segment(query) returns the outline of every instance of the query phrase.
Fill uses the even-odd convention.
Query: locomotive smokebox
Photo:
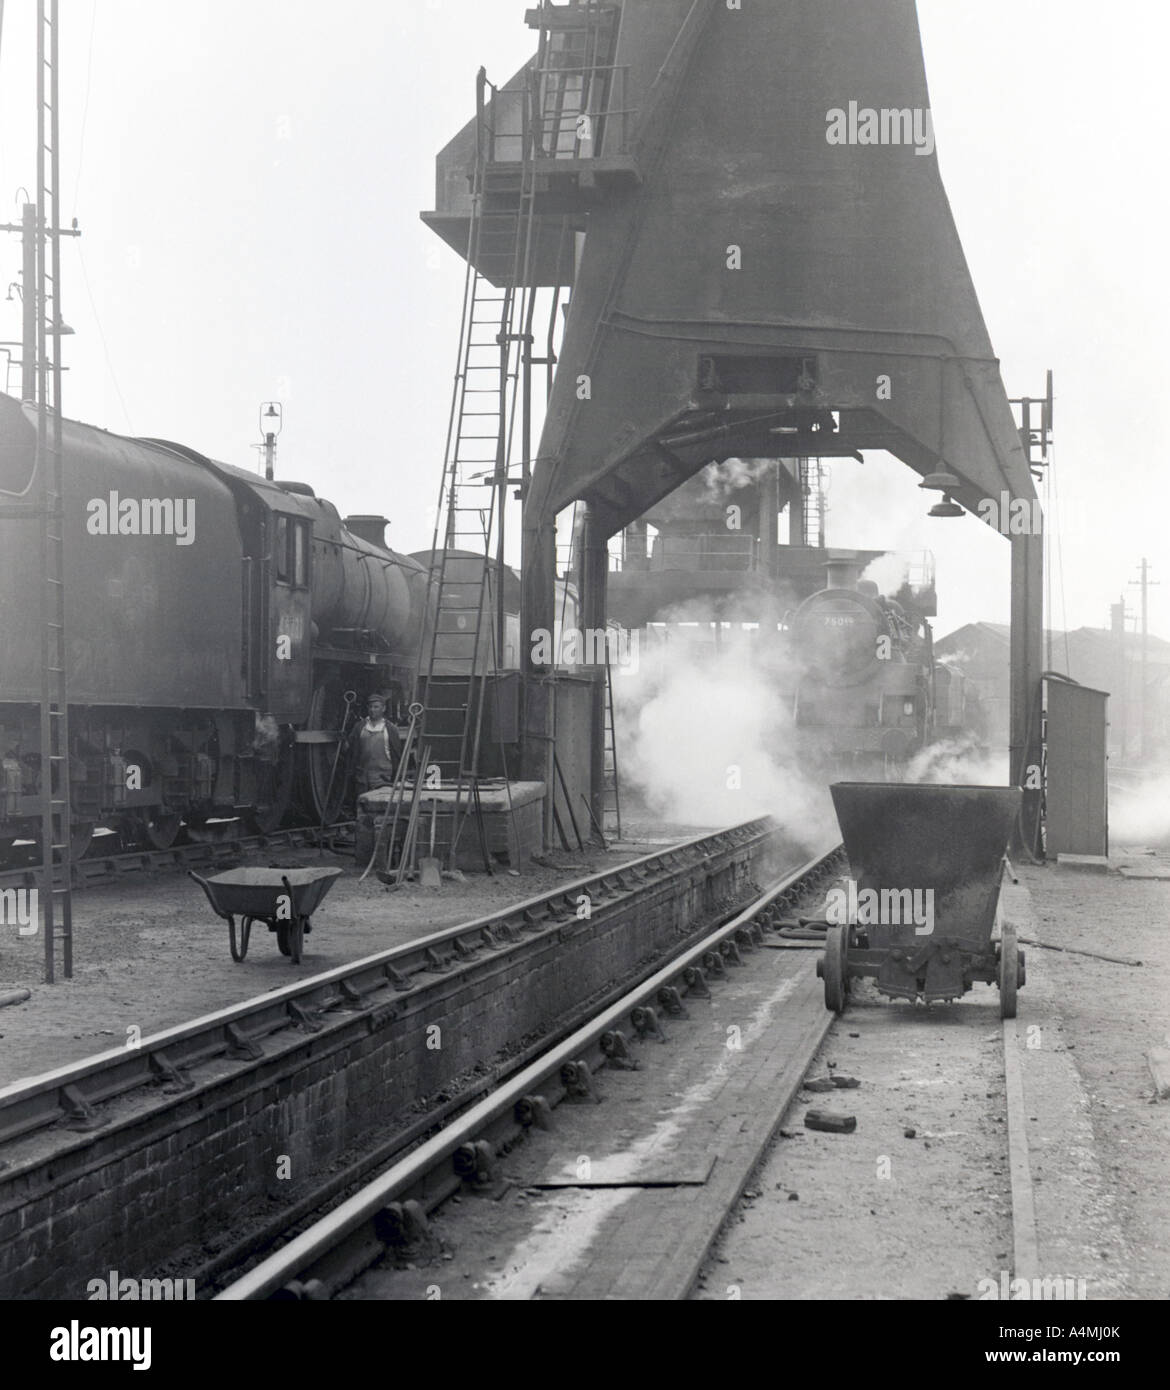
[[[867,889],[883,894],[933,892],[932,936],[961,940],[983,947],[989,941],[998,898],[1003,858],[1022,801],[1020,788],[892,783],[836,783],[830,789],[859,897]],[[915,924],[882,923],[869,932],[874,943],[919,942],[924,934]]]

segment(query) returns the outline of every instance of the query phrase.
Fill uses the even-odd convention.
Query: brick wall
[[[117,1105],[117,1118],[91,1135],[60,1130],[35,1137],[35,1153],[0,1169],[0,1298],[85,1298],[87,1282],[116,1269],[123,1278],[177,1277],[241,1234],[247,1215],[272,1215],[274,1203],[304,1196],[354,1145],[411,1117],[417,1100],[435,1095],[532,1034],[545,1032],[597,992],[630,979],[635,968],[694,934],[723,906],[745,899],[752,872],[751,851],[742,850],[649,893],[634,913],[626,902],[594,904],[592,920],[552,924],[501,951],[478,954],[469,964],[408,993],[384,992],[366,1013],[329,1014],[323,1031],[310,1035],[290,1030],[266,1039],[264,1059],[249,1063],[221,1059],[200,1073],[195,1090],[171,1096],[143,1092]],[[440,1047],[428,1046],[428,1027],[441,1026]],[[291,1164],[287,1180],[277,1175],[282,1156]]]

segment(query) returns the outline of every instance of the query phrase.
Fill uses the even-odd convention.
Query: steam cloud
[[[1170,770],[1161,767],[1134,787],[1110,785],[1109,832],[1111,845],[1125,848],[1170,846]]]
[[[965,735],[926,746],[911,761],[906,769],[905,782],[977,786],[1010,786],[1010,770],[1008,753],[1005,749],[991,750],[981,747],[973,736]]]
[[[722,462],[711,463],[702,470],[701,476],[708,492],[713,500],[721,501],[731,493],[756,483],[768,468],[775,465],[775,460],[730,458]]]
[[[866,568],[861,578],[876,583],[879,593],[890,598],[897,593],[906,578],[907,568],[905,557],[894,553],[888,553],[874,559]]]
[[[639,671],[615,681],[615,714],[623,787],[634,787],[649,812],[671,822],[702,827],[727,826],[765,813],[774,816],[796,844],[812,852],[836,840],[836,823],[827,789],[799,769],[790,706],[783,693],[794,685],[797,673],[782,669],[777,642],[767,643],[765,633],[724,632],[721,655],[715,659],[708,619],[693,609],[670,614],[669,622],[701,622],[699,629],[669,629],[663,641],[643,641]]]

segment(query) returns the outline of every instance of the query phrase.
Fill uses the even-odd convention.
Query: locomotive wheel
[[[178,813],[168,812],[160,809],[148,813],[145,820],[145,835],[152,847],[158,850],[167,850],[175,843],[182,825],[182,818]]]
[[[1019,960],[1018,943],[1014,927],[1005,924],[1002,932],[998,968],[998,982],[1001,1018],[1014,1019],[1017,1015],[1017,999]]]
[[[281,954],[287,956],[291,955],[290,936],[291,923],[283,922],[278,922],[276,931],[278,948]]]
[[[233,961],[240,963],[246,958],[253,919],[249,916],[243,917],[237,934],[237,928],[234,916],[229,916],[229,926],[230,948]]]
[[[826,1008],[839,1014],[846,1008],[848,993],[848,979],[847,966],[848,952],[846,935],[847,927],[833,926],[827,930],[825,951],[822,967],[825,1003]]]
[[[279,828],[288,810],[291,798],[294,766],[292,747],[282,747],[279,756],[276,761],[266,766],[257,793],[257,802],[244,813],[244,819],[251,833],[267,834]]]
[[[95,827],[94,821],[76,821],[72,823],[70,838],[70,856],[73,861],[81,859],[87,851],[93,838]]]
[[[339,819],[347,804],[352,801],[352,770],[337,742],[308,743],[299,747],[298,791],[318,823],[330,824]],[[311,730],[340,732],[346,717],[346,683],[335,668],[330,668],[314,689],[308,719],[308,726]],[[359,706],[353,705],[353,715],[359,713]]]

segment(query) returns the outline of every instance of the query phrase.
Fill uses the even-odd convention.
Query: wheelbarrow
[[[999,942],[992,940],[1004,858],[1021,800],[1019,788],[893,783],[837,783],[830,787],[853,879],[843,888],[831,889],[827,903],[826,949],[816,968],[824,983],[825,1006],[836,1013],[845,1010],[851,978],[871,976],[884,996],[927,1002],[957,1000],[977,981],[998,985],[1001,1017],[1016,1017],[1017,989],[1025,984],[1025,962],[1012,924],[1002,922]]]
[[[253,922],[266,922],[269,932],[275,932],[280,953],[289,956],[293,965],[301,963],[304,937],[311,929],[310,918],[343,869],[335,867],[292,868],[288,869],[252,867],[230,870],[206,879],[189,869],[190,876],[201,886],[214,912],[228,922],[231,957],[237,964],[246,958]]]

